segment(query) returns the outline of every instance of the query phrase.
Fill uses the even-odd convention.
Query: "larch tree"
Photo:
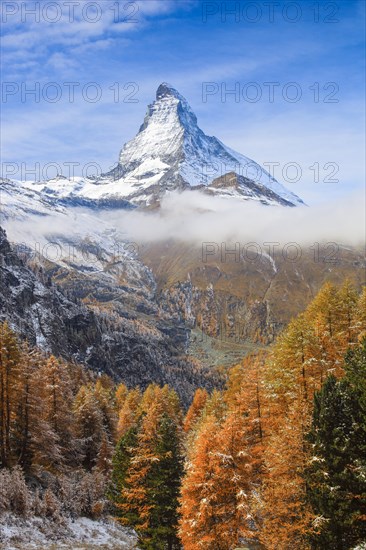
[[[11,330],[6,322],[0,325],[0,453],[1,465],[4,467],[12,466],[13,459],[11,449],[11,441],[12,419],[16,405],[17,395],[17,389],[19,377],[20,361],[20,352],[16,336]]]
[[[132,427],[136,425],[141,414],[141,409],[140,407],[142,396],[139,388],[136,388],[129,391],[128,392],[125,398],[122,406],[119,411],[119,415],[117,427],[117,433],[119,438],[123,437],[123,435],[129,431]]]
[[[312,515],[310,509],[306,504],[306,485],[303,474],[306,462],[306,455],[304,445],[304,411],[301,403],[294,402],[287,410],[286,418],[282,421],[277,420],[266,428],[271,433],[265,444],[264,459],[265,465],[260,497],[261,505],[259,509],[262,521],[258,539],[270,550],[291,550],[295,548],[301,550],[309,548],[306,536],[311,526]]]
[[[181,492],[181,506],[180,510],[181,516],[179,534],[185,550],[197,550],[204,549],[221,550],[216,542],[217,538],[215,513],[214,511],[217,487],[215,478],[216,468],[213,459],[213,453],[217,446],[217,433],[220,425],[214,416],[208,414],[202,422],[196,438],[194,448],[186,463]]]
[[[199,388],[195,393],[191,404],[187,412],[184,422],[183,428],[186,433],[190,431],[194,426],[197,422],[202,413],[203,410],[208,398],[208,394],[207,390]]]
[[[238,545],[256,536],[257,526],[253,512],[252,501],[255,484],[255,477],[252,472],[255,461],[251,453],[252,449],[251,432],[248,420],[249,412],[237,410],[229,412],[218,432],[216,448],[212,451],[212,462],[215,472],[215,482],[212,511],[215,522],[215,535],[216,539],[213,545],[207,548],[215,548],[216,543],[221,550],[230,550],[234,545]]]
[[[49,427],[42,419],[43,409],[42,394],[39,373],[40,366],[45,360],[40,353],[34,349],[30,349],[26,342],[22,347],[17,391],[16,408],[14,414],[14,428],[12,438],[12,445],[15,451],[17,463],[21,465],[25,472],[30,471],[33,462],[37,457],[39,445],[43,446],[44,452],[49,452],[49,447],[44,436]]]
[[[113,446],[110,440],[109,435],[105,430],[102,435],[102,439],[101,440],[99,450],[96,459],[95,469],[99,472],[104,473],[107,477],[111,473],[112,467]]]
[[[97,463],[99,453],[105,430],[103,413],[100,409],[98,400],[95,395],[94,388],[90,385],[88,386],[82,386],[75,398],[74,405],[75,427],[75,435],[82,464],[87,470],[91,470]]]
[[[42,385],[43,419],[50,427],[55,435],[58,452],[53,456],[49,456],[51,466],[71,465],[76,459],[76,450],[74,447],[73,419],[74,420],[72,411],[73,405],[72,383],[70,377],[68,369],[64,363],[52,356],[51,355],[39,369],[39,375],[42,379]]]
[[[359,342],[366,336],[366,286],[364,286],[356,304],[354,325]]]
[[[265,383],[266,393],[265,430],[268,435],[265,442],[265,471],[264,484],[262,492],[264,525],[261,534],[262,540],[270,548],[275,548],[279,540],[284,549],[291,548],[294,544],[300,548],[309,545],[306,533],[312,530],[311,515],[306,498],[307,487],[303,472],[308,459],[308,450],[305,440],[305,436],[310,426],[313,397],[329,374],[333,374],[339,377],[343,377],[343,356],[348,346],[357,340],[356,320],[357,299],[351,286],[346,282],[340,290],[330,283],[325,284],[306,311],[291,322],[288,327],[278,339],[270,356],[265,365]]]
[[[279,337],[264,366],[264,402],[263,423],[266,436],[264,440],[264,455],[263,482],[260,495],[262,522],[259,539],[270,550],[280,547],[284,550],[289,550],[295,547],[301,549],[308,547],[304,537],[310,523],[310,515],[305,503],[306,485],[302,475],[306,460],[306,449],[303,441],[310,421],[310,406],[316,386],[315,380],[320,377],[312,359],[316,336],[305,314],[301,314],[296,319],[292,320],[286,330]]]
[[[186,461],[186,472],[182,487],[180,536],[184,547],[193,550],[201,548],[209,550],[229,550],[258,535],[257,500],[262,457],[259,396],[258,391],[257,365],[253,360],[251,372],[249,376],[250,362],[244,361],[246,369],[241,366],[234,369],[229,376],[228,389],[220,399],[215,400],[221,410],[219,418],[209,414],[202,417],[197,432]],[[221,404],[224,397],[225,405]]]
[[[96,400],[98,404],[99,409],[102,413],[104,430],[108,436],[109,443],[112,445],[115,443],[116,437],[117,419],[117,415],[115,409],[113,398],[114,389],[113,387],[109,387],[104,384],[102,379],[98,379],[94,387],[94,395]]]
[[[120,411],[123,406],[125,401],[128,394],[128,390],[127,386],[123,383],[120,383],[116,389],[115,393],[115,397],[116,407],[117,411]]]
[[[136,443],[130,450],[124,446],[122,456],[128,467],[126,476],[122,470],[121,475],[126,477],[122,488],[120,501],[117,505],[120,511],[121,521],[134,527],[139,536],[139,543],[141,547],[151,550],[156,549],[169,549],[177,548],[177,512],[182,462],[180,435],[180,425],[164,411],[164,404],[157,399],[150,402],[149,410],[144,413],[136,438]],[[132,457],[126,456],[126,451],[132,453]]]

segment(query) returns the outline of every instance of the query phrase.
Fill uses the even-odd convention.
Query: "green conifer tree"
[[[108,492],[108,497],[115,506],[114,513],[118,518],[123,516],[121,507],[119,506],[124,502],[124,498],[122,494],[122,490],[127,487],[127,475],[131,465],[131,461],[137,442],[137,427],[133,426],[118,441],[112,460],[112,468],[111,481]]]
[[[345,364],[345,378],[339,381],[332,375],[328,377],[320,391],[315,394],[312,426],[308,436],[311,448],[311,461],[305,472],[308,498],[315,515],[314,525],[315,531],[311,538],[312,547],[317,549],[346,550],[353,548],[356,544],[366,538],[366,352],[366,341],[361,346],[347,353]]]

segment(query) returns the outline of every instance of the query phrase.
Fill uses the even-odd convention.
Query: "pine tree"
[[[172,550],[181,547],[177,535],[179,514],[178,509],[181,480],[183,473],[183,461],[180,437],[176,422],[163,413],[158,426],[155,450],[158,460],[153,462],[152,466],[147,479],[148,488],[147,499],[152,502],[148,527],[143,533],[142,547],[151,550]]]
[[[117,443],[112,459],[112,469],[111,480],[108,492],[108,496],[115,506],[114,512],[116,516],[125,517],[129,525],[130,521],[126,511],[122,512],[122,506],[117,506],[126,502],[122,493],[126,489],[128,488],[127,477],[131,465],[131,461],[134,455],[137,442],[137,435],[138,431],[137,424],[124,433]],[[131,523],[132,525],[133,518],[131,518]]]
[[[133,526],[139,535],[139,546],[150,550],[157,549],[171,549],[179,547],[176,533],[178,498],[182,465],[181,447],[179,433],[180,429],[175,420],[169,417],[164,408],[168,405],[157,399],[151,400],[151,389],[148,396],[149,400],[149,409],[142,418],[140,428],[137,434],[136,444],[132,449],[132,457],[126,456],[126,448],[122,450],[122,456],[128,466],[127,474],[122,488],[120,501],[118,505],[122,522]],[[164,395],[171,401],[171,394],[166,392],[160,392],[160,397]],[[124,468],[119,474],[124,477]],[[158,391],[154,389],[155,396],[159,395]]]
[[[313,548],[336,550],[348,550],[366,538],[366,482],[365,478],[366,462],[366,340],[363,345],[347,354],[345,364],[346,377],[339,382],[333,375],[328,378],[314,400],[313,422],[308,437],[311,447],[311,457],[306,472],[308,488],[307,496],[315,515],[314,524],[316,528],[311,540]]]

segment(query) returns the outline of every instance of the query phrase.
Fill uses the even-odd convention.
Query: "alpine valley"
[[[143,240],[120,231],[114,220],[123,219],[132,212],[143,212],[152,224],[162,216],[162,202],[173,195],[178,202],[189,193],[191,204],[202,197],[262,205],[262,216],[272,209],[308,208],[300,198],[286,188],[254,161],[228,147],[215,137],[207,136],[198,126],[196,116],[185,99],[170,84],[162,83],[136,136],[122,147],[116,168],[106,173],[88,178],[59,176],[47,181],[18,181],[6,179],[1,180],[1,226],[0,241],[1,273],[0,320],[8,319],[12,328],[33,345],[104,372],[132,387],[138,384],[144,388],[151,382],[168,383],[176,389],[185,404],[189,403],[197,387],[221,387],[225,377],[225,368],[249,353],[270,344],[291,318],[304,309],[325,281],[340,282],[348,277],[359,289],[365,281],[363,252],[340,244],[336,262],[326,251],[314,260],[314,250],[307,248],[297,262],[288,262],[280,251],[262,255],[255,263],[244,256],[238,261],[220,261],[217,254],[209,254],[203,261],[202,244],[184,238],[184,229],[179,240],[167,234],[159,239]]]

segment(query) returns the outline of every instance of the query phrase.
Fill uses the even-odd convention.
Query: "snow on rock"
[[[156,93],[156,99],[148,108],[144,121],[135,137],[124,145],[120,153],[118,165],[108,173],[87,178],[59,176],[49,181],[21,182],[23,187],[48,197],[63,200],[112,201],[125,200],[127,204],[147,206],[157,204],[167,191],[210,187],[212,181],[232,172],[256,185],[264,188],[262,203],[295,206],[303,204],[302,200],[283,186],[256,162],[228,147],[215,137],[206,135],[198,126],[196,116],[184,97],[168,83],[162,83]],[[249,200],[259,200],[255,193],[241,193],[236,189],[213,189],[216,195],[233,196]],[[265,191],[271,192],[270,201]]]
[[[78,549],[92,550],[96,549],[115,550],[122,550],[137,549],[137,537],[133,531],[123,527],[111,519],[92,520],[84,517],[73,520],[69,518],[58,524],[50,519],[35,517],[24,519],[11,514],[3,514],[0,519],[0,549],[7,550],[28,550],[35,549],[39,550]]]

